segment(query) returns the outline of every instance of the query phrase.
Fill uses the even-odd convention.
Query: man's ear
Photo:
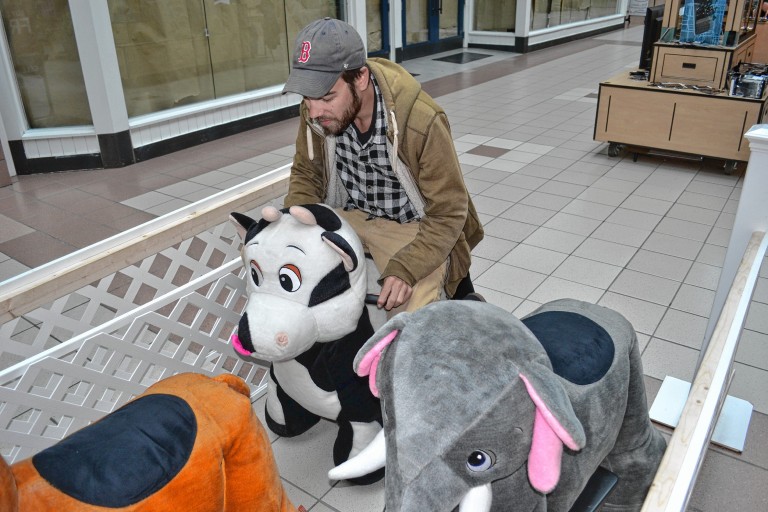
[[[355,86],[358,93],[365,91],[369,87],[371,83],[370,78],[370,70],[367,66],[363,66],[360,73],[355,80]]]

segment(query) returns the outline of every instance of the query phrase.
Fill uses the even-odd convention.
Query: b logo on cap
[[[308,62],[310,55],[311,45],[310,41],[303,41],[301,47],[301,51],[298,58],[298,63],[304,63]]]

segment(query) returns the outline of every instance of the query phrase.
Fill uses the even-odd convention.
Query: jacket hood
[[[396,120],[402,124],[408,118],[422,88],[420,83],[409,73],[403,73],[401,68],[396,64],[386,59],[376,58],[370,58],[367,63],[377,82],[388,110],[387,116],[389,120],[391,107],[394,105]],[[392,131],[392,127],[390,121],[388,130]]]

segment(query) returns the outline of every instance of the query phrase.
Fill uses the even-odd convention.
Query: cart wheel
[[[726,160],[724,166],[724,173],[728,175],[730,175],[736,170],[738,163],[737,161],[733,160]]]
[[[608,155],[612,157],[614,157],[618,156],[621,150],[621,145],[617,143],[611,142],[610,141],[608,148]]]

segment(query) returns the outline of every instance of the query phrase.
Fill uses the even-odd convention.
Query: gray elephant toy
[[[466,301],[447,301],[431,304],[415,312],[399,314],[377,330],[356,355],[353,366],[360,375],[368,375],[372,391],[380,396],[385,428],[373,442],[353,458],[330,471],[331,479],[350,478],[386,464],[385,494],[386,512],[491,511],[568,511],[600,465],[620,478],[602,510],[639,510],[666,448],[666,442],[649,420],[637,335],[629,322],[616,311],[580,301],[565,299],[547,303],[521,320],[489,303]]]

